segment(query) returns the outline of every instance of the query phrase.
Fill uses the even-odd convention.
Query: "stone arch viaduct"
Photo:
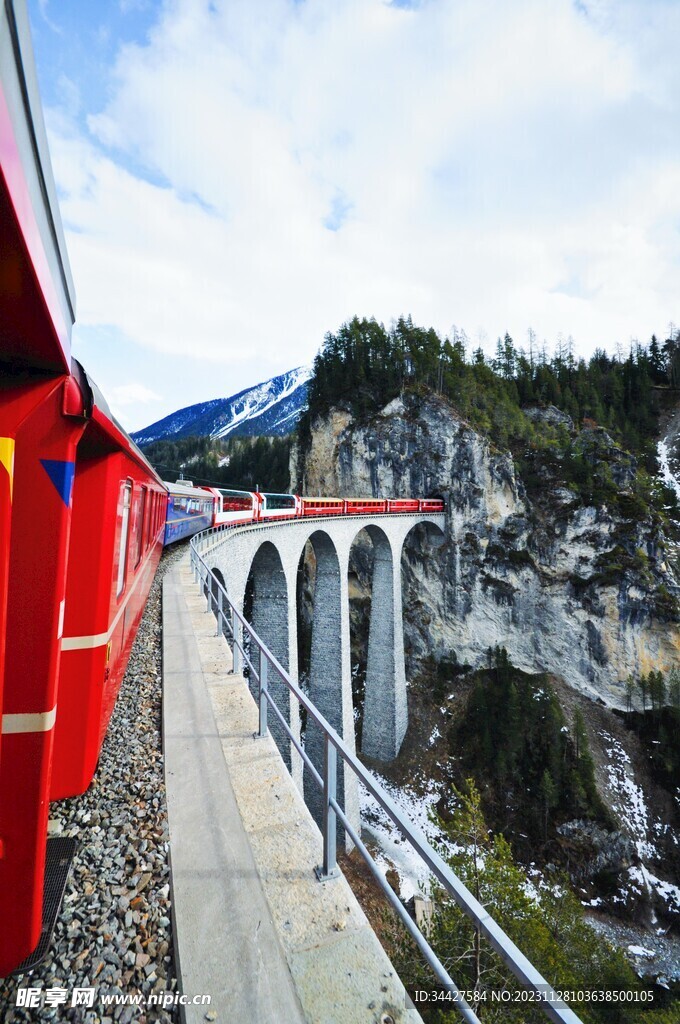
[[[446,524],[444,512],[300,519],[238,527],[207,537],[200,553],[210,569],[223,584],[234,606],[243,614],[247,583],[252,573],[253,601],[251,622],[256,632],[293,679],[298,679],[297,608],[297,573],[308,540],[314,550],[316,567],[309,684],[309,697],[352,750],[355,742],[351,677],[348,573],[351,547],[363,529],[372,541],[374,556],[362,747],[363,754],[378,761],[391,761],[398,753],[408,725],[402,614],[401,554],[407,536],[418,523],[430,523],[443,536]],[[299,705],[283,682],[272,673],[267,685],[297,738],[300,734]],[[302,760],[273,714],[268,717],[273,736],[299,788],[303,789]],[[351,772],[345,779],[339,762],[338,795],[352,824],[359,825],[357,781]],[[323,773],[323,739],[311,722],[305,736],[305,750],[319,772]],[[322,798],[312,779],[303,792],[313,815],[320,821]]]

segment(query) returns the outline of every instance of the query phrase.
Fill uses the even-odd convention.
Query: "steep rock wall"
[[[489,647],[505,646],[514,665],[528,672],[551,671],[584,693],[618,707],[625,706],[625,676],[655,669],[667,671],[679,663],[680,625],[664,616],[658,595],[672,591],[676,580],[649,523],[628,521],[604,508],[581,507],[571,491],[555,487],[537,503],[530,502],[509,454],[495,450],[489,441],[458,418],[447,403],[432,396],[397,398],[367,424],[355,424],[347,411],[337,410],[314,424],[308,451],[294,453],[291,477],[305,493],[368,496],[441,495],[447,502],[448,531],[444,545],[421,527],[413,534],[404,555],[405,636],[410,671],[428,654],[477,667],[485,662]],[[630,555],[644,552],[645,572],[617,571],[615,559],[623,538]],[[603,559],[610,558],[607,573],[601,570]]]

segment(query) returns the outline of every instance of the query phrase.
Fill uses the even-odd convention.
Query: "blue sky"
[[[674,50],[680,34],[680,4],[668,0],[436,0],[413,3],[378,0],[29,0],[37,65],[79,307],[74,348],[128,429],[137,429],[186,404],[225,395],[312,359],[325,333],[356,313],[386,321],[405,313],[445,334],[455,325],[489,349],[507,329],[521,345],[530,326],[549,344],[571,334],[580,353],[662,333],[677,314],[680,261],[680,66]]]

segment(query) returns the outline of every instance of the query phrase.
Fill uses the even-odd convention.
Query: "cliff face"
[[[440,495],[447,503],[447,533],[444,541],[422,526],[409,540],[404,558],[405,634],[411,672],[426,654],[475,667],[484,665],[489,647],[505,646],[513,664],[527,672],[548,671],[563,677],[570,685],[613,706],[625,707],[624,681],[628,674],[670,669],[679,662],[680,628],[673,611],[674,575],[662,541],[647,519],[628,518],[618,509],[583,507],[572,491],[554,484],[547,476],[544,492],[530,502],[510,455],[499,451],[455,415],[449,405],[436,397],[396,399],[367,424],[354,424],[349,413],[338,410],[313,425],[311,443],[305,454],[295,453],[291,477],[305,493],[368,496]],[[616,448],[603,431],[582,431],[579,442],[593,463],[606,457],[608,470],[624,492],[635,467],[633,459]]]

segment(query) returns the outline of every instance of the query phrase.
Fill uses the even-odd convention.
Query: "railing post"
[[[231,622],[233,645],[233,673],[238,674],[240,670],[240,652],[238,647],[239,623],[235,609],[232,609]]]
[[[259,694],[258,698],[259,708],[259,728],[258,737],[264,737],[267,735],[267,715],[268,711],[267,704],[268,666],[268,662],[263,652],[260,650],[259,667]]]
[[[221,622],[223,613],[222,608],[222,593],[221,588],[218,588],[217,599],[217,621],[216,636],[220,636],[222,629]]]
[[[337,785],[337,751],[329,736],[325,734],[324,776],[324,803],[322,836],[323,834],[323,864],[314,869],[319,881],[324,882],[334,878],[340,874],[336,861],[337,821],[335,809],[331,806],[331,800],[336,801]]]

